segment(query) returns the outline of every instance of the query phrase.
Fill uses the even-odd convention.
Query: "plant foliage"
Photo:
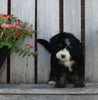
[[[20,57],[21,54],[24,58],[26,55],[30,56],[32,55],[33,56],[37,55],[37,51],[35,49],[35,47],[30,44],[26,44],[24,48],[21,48],[21,46],[24,42],[25,39],[28,35],[30,38],[34,38],[32,37],[33,33],[36,33],[36,31],[32,29],[32,25],[31,24],[29,28],[28,25],[28,23],[26,22],[24,22],[19,19],[16,19],[18,18],[13,16],[13,15],[0,14],[0,48],[5,47],[3,46],[7,46],[9,50],[10,48],[13,54],[14,53],[18,53]],[[33,48],[34,50],[32,50]],[[34,52],[32,51],[36,51]]]

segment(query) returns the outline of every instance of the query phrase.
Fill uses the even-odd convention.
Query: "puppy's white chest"
[[[72,72],[72,65],[76,62],[74,61],[65,61],[64,63],[65,67],[68,67],[70,69],[68,70]]]

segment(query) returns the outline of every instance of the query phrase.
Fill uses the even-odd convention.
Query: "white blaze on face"
[[[62,50],[61,50],[58,52],[56,54],[57,59],[61,60],[59,61],[65,61],[63,62],[68,61],[70,60],[70,55],[69,51],[65,48]]]
[[[70,61],[71,57],[70,53],[69,52],[65,47],[62,51],[61,49],[58,53],[57,51],[56,55],[57,59],[61,60],[60,61],[60,63],[66,65],[64,66],[69,68],[69,72],[70,70],[72,73],[72,68],[71,67],[75,62],[74,61]]]

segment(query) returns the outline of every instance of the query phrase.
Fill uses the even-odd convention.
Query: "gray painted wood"
[[[12,84],[8,85],[10,84],[3,85],[5,84],[0,85],[0,100],[98,100],[98,83],[86,83],[86,87],[84,88],[74,88],[70,87],[73,85],[69,85],[68,87],[64,88],[54,88],[49,85],[45,84],[41,84],[43,85],[39,84],[35,85],[36,84],[32,85],[34,84],[30,85],[32,84]]]
[[[1,69],[0,70],[0,83],[6,83],[7,81],[7,74],[6,76],[7,72],[7,61],[6,59]],[[7,14],[7,0],[0,0],[0,14]]]
[[[48,96],[46,95],[47,96],[43,96],[41,95],[42,96],[38,96],[26,95],[13,95],[15,96],[9,95],[5,96],[1,95],[0,98],[0,100],[66,100],[64,96],[58,96],[52,95],[54,96]]]
[[[7,14],[7,0],[0,0],[0,14]]]
[[[64,11],[63,9],[64,13],[64,31],[66,32],[70,32],[74,34],[78,39],[81,39],[81,0],[64,0]]]
[[[37,28],[38,38],[40,38],[45,39],[49,41],[50,38],[54,35],[58,33],[59,33],[59,1],[57,0],[38,0],[37,11]],[[50,55],[39,43],[38,45],[38,52],[39,50],[38,58],[37,63],[38,61],[38,82],[41,83],[45,83],[47,82],[49,78],[50,68]]]
[[[29,84],[19,84],[21,85],[17,84],[16,85],[12,84],[8,85],[9,84],[5,85],[1,85],[0,88],[0,95],[3,95],[1,94],[6,95],[44,95],[42,96],[47,95],[92,95],[90,94],[95,95],[97,95],[98,93],[98,82],[97,84],[93,83],[86,83],[86,87],[84,88],[73,88],[72,85],[70,85],[65,88],[53,88],[53,86],[44,84],[43,85],[39,84],[35,85],[31,84],[33,85]]]
[[[98,12],[97,14],[98,8],[98,0],[86,0],[85,5],[86,5],[85,12],[85,28],[86,32],[85,37],[85,61],[86,59],[85,63],[86,69],[85,68],[85,73],[86,81],[89,82],[98,82]]]
[[[31,95],[0,95],[0,100],[98,100],[98,96],[96,95],[51,95],[53,96],[49,95],[47,95],[41,96],[43,95],[38,96],[37,94],[37,96]]]
[[[34,58],[32,57],[27,58],[29,57],[27,57],[23,58],[19,56],[16,54],[12,54],[11,57],[11,69],[10,67],[11,71],[11,83],[34,83]],[[16,16],[23,21],[33,25],[33,29],[35,25],[34,26],[35,22],[35,0],[29,0],[29,3],[28,0],[12,0],[11,3],[12,7],[11,9],[11,13]],[[24,48],[27,43],[34,45],[34,39],[35,38],[31,39],[28,37],[27,37],[24,43],[21,47],[23,47]]]

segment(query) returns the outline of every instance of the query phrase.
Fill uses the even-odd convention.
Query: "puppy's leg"
[[[49,79],[48,84],[53,85],[57,84],[56,83],[56,79],[57,80],[55,76],[52,75],[54,74],[50,74],[50,78]]]
[[[66,74],[64,72],[58,79],[58,81],[56,83],[55,88],[64,88],[66,85]]]
[[[84,81],[84,77],[80,75],[76,74],[75,73],[75,78],[74,87],[78,88],[79,87],[85,87]]]
[[[49,79],[48,84],[53,85],[57,84],[56,83],[57,78],[55,72],[55,71],[52,66]]]

